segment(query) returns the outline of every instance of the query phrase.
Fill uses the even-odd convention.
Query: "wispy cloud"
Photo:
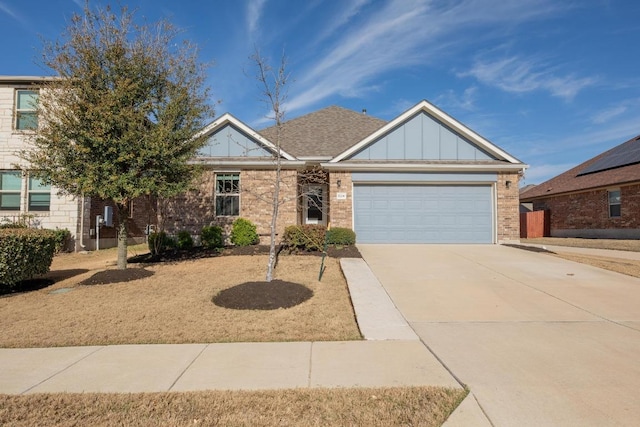
[[[464,90],[462,94],[458,94],[453,90],[447,90],[442,94],[435,98],[434,102],[438,105],[446,109],[471,111],[476,109],[475,104],[477,97],[478,88],[476,86],[472,86]]]
[[[334,95],[359,96],[372,90],[370,83],[373,79],[397,69],[436,62],[443,55],[451,55],[460,47],[468,43],[468,33],[481,27],[492,28],[502,23],[508,26],[526,20],[534,19],[556,13],[562,10],[556,1],[547,0],[462,0],[453,7],[441,7],[428,0],[407,1],[403,0],[388,0],[383,6],[372,10],[367,9],[367,13],[348,25],[333,23],[344,30],[340,35],[331,39],[333,45],[325,51],[319,52],[317,60],[298,74],[306,76],[295,85],[306,89],[292,95],[287,106],[288,111],[306,108]],[[546,86],[559,96],[569,97],[591,81],[566,78],[557,78]],[[363,12],[364,1],[353,1],[351,10]],[[349,14],[345,14],[345,19],[349,21]]]
[[[553,67],[548,67],[535,58],[525,58],[513,56],[497,59],[477,60],[470,70],[459,74],[459,76],[470,76],[487,85],[496,87],[507,92],[516,93],[524,93],[536,91],[548,91],[551,95],[571,101],[582,89],[596,84],[597,79],[592,77],[578,77],[572,74],[561,76],[556,74]]]
[[[246,17],[247,23],[247,29],[249,34],[253,35],[257,32],[259,23],[266,0],[250,0],[247,6],[247,13]]]
[[[592,116],[592,122],[596,124],[601,124],[606,122],[626,112],[627,111],[627,107],[623,105],[620,105],[600,111]]]
[[[347,1],[343,0],[341,3],[342,7],[339,11],[338,14],[333,17],[332,22],[329,23],[318,36],[315,42],[318,43],[335,34],[340,29],[349,23],[361,10],[364,7],[372,1],[370,0],[351,0]]]
[[[6,14],[12,19],[17,22],[22,26],[25,28],[30,30],[30,26],[27,20],[21,16],[21,15],[15,12],[8,6],[3,2],[0,2],[0,11],[4,12]]]

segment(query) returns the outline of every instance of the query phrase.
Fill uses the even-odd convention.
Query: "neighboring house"
[[[640,239],[640,136],[637,136],[521,194],[520,199],[522,203],[531,203],[535,211],[547,209],[550,213],[550,235],[556,237],[614,238]]]
[[[269,234],[278,140],[282,170],[281,202],[277,226],[279,236],[288,224],[321,224],[355,229],[358,243],[495,243],[519,240],[519,179],[526,165],[426,101],[423,101],[389,122],[335,106],[329,107],[285,122],[280,131],[274,127],[256,131],[229,114],[223,115],[203,130],[210,137],[193,163],[204,166],[203,178],[192,190],[179,197],[159,204],[160,225],[172,235],[183,229],[197,235],[203,225],[218,224],[228,227],[235,218],[244,217],[255,223],[264,244]]]
[[[67,229],[71,232],[73,240],[73,250],[91,250],[96,248],[96,216],[104,214],[104,207],[111,204],[97,198],[62,196],[55,187],[45,185],[30,174],[29,167],[18,155],[19,151],[29,148],[29,138],[38,124],[34,105],[39,93],[38,85],[46,81],[44,77],[12,76],[0,76],[0,222],[11,222],[24,221],[35,227]],[[156,224],[155,202],[140,198],[132,202],[133,213],[130,224],[131,243],[144,241],[147,224]],[[115,227],[100,227],[100,248],[116,246]]]

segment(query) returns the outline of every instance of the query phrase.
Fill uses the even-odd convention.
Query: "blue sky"
[[[183,35],[201,47],[201,60],[214,63],[208,74],[218,115],[228,112],[257,129],[268,126],[253,63],[249,59],[255,45],[276,66],[285,51],[291,78],[286,109],[288,119],[336,104],[389,121],[424,98],[529,165],[523,184],[537,184],[640,133],[640,18],[640,2],[629,0],[261,0],[181,0],[119,0],[136,11],[136,17],[152,22],[164,17],[185,31]],[[41,49],[40,36],[52,40],[59,36],[72,13],[81,13],[84,0],[0,0],[1,75],[47,75],[51,73],[34,62]],[[93,0],[91,6],[104,5],[109,2]]]

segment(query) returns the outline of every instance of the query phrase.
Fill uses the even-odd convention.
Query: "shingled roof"
[[[585,190],[620,185],[640,181],[640,166],[638,162],[589,173],[592,165],[602,164],[605,159],[613,154],[626,150],[632,151],[637,150],[640,145],[640,135],[639,135],[551,179],[520,194],[520,201],[525,202],[561,194]]]
[[[283,150],[297,157],[335,157],[385,125],[386,121],[337,106],[330,106],[324,109],[284,122],[280,143]],[[276,134],[276,127],[274,126],[258,131],[263,136],[275,144]]]

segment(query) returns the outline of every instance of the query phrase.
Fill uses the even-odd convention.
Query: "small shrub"
[[[184,231],[180,231],[177,235],[177,248],[180,249],[190,249],[193,247],[194,243],[193,239],[189,232],[182,230]]]
[[[296,225],[286,227],[282,240],[282,246],[292,250],[317,251],[322,251],[324,248],[326,229],[326,227],[321,225]]]
[[[230,241],[235,245],[240,246],[245,246],[254,245],[259,242],[259,237],[256,231],[256,225],[250,221],[246,219],[242,218],[238,218],[233,222]]]
[[[0,229],[0,286],[10,288],[19,282],[48,272],[53,258],[56,245],[55,233],[51,230],[33,229],[15,229]]]
[[[218,226],[204,226],[201,231],[201,243],[204,248],[211,249],[221,248],[224,247],[224,243],[223,232],[222,228]]]
[[[327,244],[338,245],[354,245],[356,242],[356,235],[354,231],[348,228],[335,227],[327,231]]]
[[[67,251],[68,249],[71,238],[71,232],[67,229],[55,229],[57,230],[52,230],[54,234],[55,240],[55,253],[59,253],[63,251]]]
[[[149,235],[148,242],[149,249],[152,255],[160,254],[171,248],[175,248],[177,245],[176,241],[165,233],[166,232],[162,231],[158,233],[152,233]]]

